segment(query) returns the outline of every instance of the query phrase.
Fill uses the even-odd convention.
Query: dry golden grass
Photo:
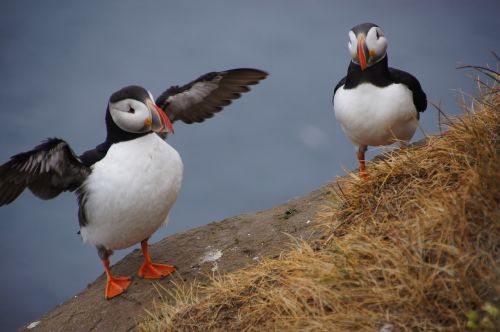
[[[145,331],[195,330],[258,331],[278,330],[287,331],[377,331],[385,324],[391,324],[393,331],[466,331],[467,315],[473,309],[477,314],[485,303],[499,304],[500,298],[500,144],[500,90],[495,86],[468,105],[476,112],[467,112],[459,119],[454,119],[443,135],[430,137],[423,145],[393,152],[368,164],[369,181],[359,180],[355,175],[340,179],[332,185],[337,189],[330,203],[317,218],[325,229],[325,237],[319,246],[300,241],[277,260],[267,259],[255,266],[216,278],[207,286],[179,285],[140,327]]]

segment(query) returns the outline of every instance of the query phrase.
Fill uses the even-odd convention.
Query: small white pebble
[[[308,220],[307,219],[306,224],[308,224],[312,221],[310,220]]]
[[[205,255],[201,258],[200,263],[201,264],[208,262],[214,262],[221,258],[223,255],[222,251],[218,249],[214,249],[216,250],[209,250],[209,251],[205,253]]]
[[[384,324],[380,329],[379,332],[392,332],[394,330],[394,326],[392,325],[393,324],[388,323]]]
[[[31,323],[27,326],[27,329],[31,329],[36,327],[36,326],[40,324],[40,321],[36,321]]]
[[[259,258],[260,257],[256,256],[251,259],[253,260],[259,260]]]

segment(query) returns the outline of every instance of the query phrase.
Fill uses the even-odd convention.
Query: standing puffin
[[[348,48],[352,58],[347,71],[347,76],[341,79],[334,89],[333,103],[335,115],[345,133],[357,148],[357,157],[359,162],[360,176],[365,179],[369,178],[365,171],[365,152],[368,146],[378,146],[389,145],[396,142],[407,143],[413,136],[418,125],[419,113],[424,111],[427,106],[426,96],[417,79],[409,73],[396,69],[388,67],[387,50],[387,40],[380,27],[372,23],[365,23],[356,26],[349,31],[349,39]]]
[[[148,253],[148,238],[165,222],[180,190],[183,171],[183,166],[179,153],[161,138],[173,132],[172,123],[178,120],[188,123],[201,122],[210,117],[249,90],[249,85],[253,85],[266,78],[267,73],[260,70],[243,68],[209,73],[183,86],[174,86],[165,91],[154,101],[150,92],[139,86],[128,86],[111,95],[106,112],[107,136],[105,142],[77,157],[65,140],[54,138],[48,139],[30,151],[18,154],[0,167],[0,206],[11,203],[28,187],[39,198],[52,199],[64,191],[76,191],[79,207],[78,216],[82,240],[96,246],[107,276],[105,298],[109,299],[123,293],[132,281],[127,277],[113,277],[110,270],[109,258],[113,251],[141,243],[144,261],[137,274],[143,278],[160,278],[168,275],[175,270],[174,266],[153,263]]]

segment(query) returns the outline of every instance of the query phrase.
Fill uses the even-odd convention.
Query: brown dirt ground
[[[170,236],[152,245],[150,251],[153,260],[157,262],[167,262],[174,265],[178,268],[176,275],[157,281],[140,279],[135,275],[142,262],[142,253],[137,249],[112,267],[115,276],[135,276],[131,285],[125,294],[108,301],[104,300],[105,274],[101,275],[83,291],[54,308],[44,316],[38,319],[39,323],[34,328],[28,329],[28,323],[20,331],[135,331],[139,318],[147,315],[146,311],[153,309],[153,300],[159,300],[161,295],[156,287],[173,288],[172,280],[183,280],[188,283],[195,280],[203,282],[213,273],[226,273],[253,264],[263,257],[276,257],[294,241],[291,237],[314,240],[322,235],[315,227],[314,218],[331,192],[331,184],[327,184],[305,196],[293,199],[284,204],[255,213],[243,214]],[[203,258],[211,251],[222,251],[222,256],[215,262],[203,262]]]

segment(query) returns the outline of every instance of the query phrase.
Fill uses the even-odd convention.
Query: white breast
[[[336,92],[334,98],[334,107],[335,115],[345,133],[355,145],[376,146],[391,144],[398,140],[407,142],[411,139],[418,125],[417,112],[413,102],[412,92],[403,84],[394,84],[381,88],[368,83],[363,83],[353,89],[346,89],[342,86]]]
[[[92,172],[84,184],[87,197],[85,208],[85,213],[88,224],[81,228],[81,234],[84,241],[97,246],[102,246],[112,250],[126,248],[148,238],[165,222],[180,189],[183,171],[183,164],[177,151],[155,134],[153,133],[136,139],[111,145],[104,159],[93,165]]]

